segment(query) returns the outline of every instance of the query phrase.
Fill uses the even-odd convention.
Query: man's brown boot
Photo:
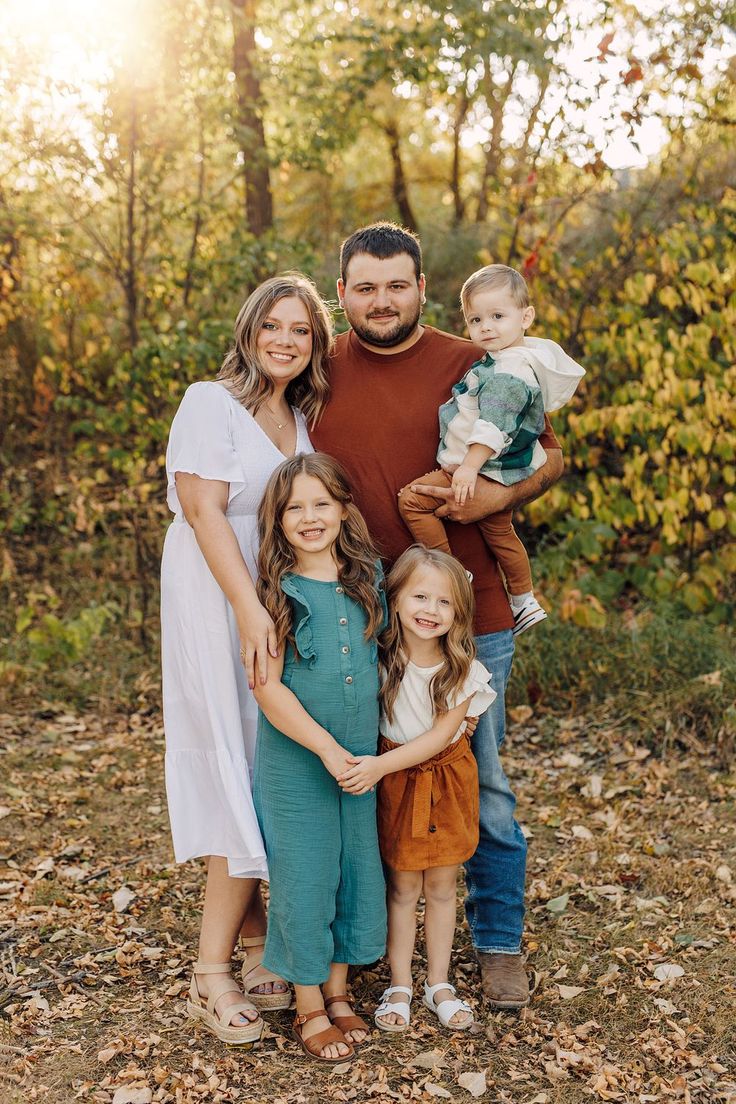
[[[529,1004],[530,998],[529,983],[521,954],[511,954],[476,952],[481,972],[482,989],[487,1002],[492,1008],[513,1010],[522,1008]]]

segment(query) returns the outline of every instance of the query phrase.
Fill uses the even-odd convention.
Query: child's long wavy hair
[[[430,691],[434,715],[439,716],[448,712],[448,703],[453,693],[463,685],[469,673],[476,651],[473,635],[473,621],[475,609],[474,595],[467,573],[457,559],[439,550],[414,545],[399,557],[387,577],[386,587],[389,616],[388,626],[382,634],[379,642],[381,663],[384,669],[384,677],[380,695],[383,710],[389,721],[393,721],[393,711],[400,685],[406,669],[408,659],[397,609],[398,599],[402,591],[410,585],[412,574],[422,566],[436,567],[447,576],[454,608],[454,618],[448,632],[437,640],[445,662],[430,681]]]
[[[259,551],[257,592],[261,601],[273,619],[279,644],[295,643],[291,607],[281,587],[282,577],[297,566],[297,555],[284,534],[282,522],[284,511],[291,496],[295,478],[301,474],[319,479],[329,495],[341,504],[346,512],[334,548],[339,580],[346,593],[363,608],[367,616],[366,640],[377,634],[383,619],[383,610],[376,587],[376,564],[378,556],[362,516],[353,501],[348,479],[338,463],[323,453],[299,454],[281,464],[273,473],[267,485],[258,512]]]

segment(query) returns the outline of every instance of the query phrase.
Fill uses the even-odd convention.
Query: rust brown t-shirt
[[[438,467],[436,458],[439,436],[438,407],[449,398],[451,388],[475,361],[484,355],[484,350],[466,340],[425,325],[423,335],[410,349],[394,354],[375,353],[362,346],[352,330],[338,336],[330,370],[331,399],[318,425],[309,432],[315,448],[336,458],[347,471],[361,512],[386,564],[394,561],[413,541],[398,512],[397,495],[401,487]],[[513,620],[497,564],[476,526],[445,522],[452,551],[473,575],[477,607],[476,633],[483,634],[512,628]],[[540,444],[547,450],[560,447],[547,418]]]

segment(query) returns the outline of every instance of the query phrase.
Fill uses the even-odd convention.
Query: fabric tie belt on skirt
[[[412,812],[412,838],[424,838],[429,830],[432,806],[439,801],[441,794],[435,784],[435,768],[442,768],[467,754],[468,735],[464,732],[461,737],[427,761],[408,769],[408,773],[414,782],[414,790]],[[379,755],[404,745],[394,743],[382,735],[379,744]]]

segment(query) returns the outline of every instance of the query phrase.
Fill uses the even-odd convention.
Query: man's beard
[[[401,344],[410,337],[418,325],[421,313],[421,304],[417,304],[416,313],[411,320],[404,322],[397,321],[396,327],[388,331],[384,330],[377,332],[369,328],[370,320],[367,320],[367,325],[357,325],[347,314],[346,316],[357,337],[366,344],[378,347],[390,348]]]

